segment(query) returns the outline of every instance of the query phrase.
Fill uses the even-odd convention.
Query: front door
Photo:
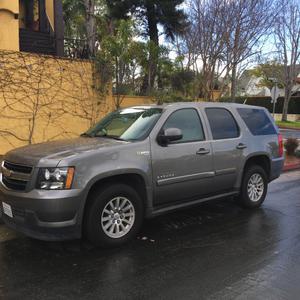
[[[159,145],[156,139],[152,140],[151,144],[154,191],[154,205],[161,205],[173,202],[195,200],[210,194],[213,188],[213,181],[214,175],[212,154],[211,143],[206,140],[204,129],[198,111],[194,108],[185,108],[173,112],[169,115],[161,129],[162,131],[168,128],[178,128],[182,131],[183,135],[182,139],[165,146]]]

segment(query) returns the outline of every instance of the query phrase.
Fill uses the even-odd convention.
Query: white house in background
[[[262,78],[255,77],[255,76],[251,74],[250,70],[245,70],[239,79],[238,86],[238,92],[239,96],[254,96],[269,97],[271,96],[271,92],[269,88],[259,86],[259,84]],[[296,94],[300,95],[300,72],[297,78],[297,84],[294,85],[293,90],[293,94],[296,95]],[[279,96],[284,96],[285,90],[283,89],[279,89]]]

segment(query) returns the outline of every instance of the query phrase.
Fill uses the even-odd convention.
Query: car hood
[[[81,137],[72,139],[49,142],[27,146],[15,149],[9,152],[5,155],[4,159],[11,162],[35,166],[39,164],[43,164],[47,165],[50,163],[58,163],[62,159],[63,159],[80,154],[84,152],[93,151],[97,150],[101,148],[110,147],[122,144],[128,143],[129,142],[115,140],[106,138],[98,138]]]

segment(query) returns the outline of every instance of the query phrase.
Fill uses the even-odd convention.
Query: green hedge
[[[237,97],[235,103],[239,103],[264,107],[268,109],[271,113],[273,110],[273,103],[271,103],[271,97]],[[292,97],[289,104],[289,108],[288,113],[291,114],[300,114],[300,97]],[[277,102],[276,104],[276,108],[275,112],[281,114],[283,110],[284,97],[280,97]],[[224,97],[219,100],[222,102],[233,102],[230,98]]]

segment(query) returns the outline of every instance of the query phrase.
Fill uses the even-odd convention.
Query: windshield
[[[109,114],[93,127],[83,134],[83,136],[94,137],[102,137],[113,138],[128,141],[138,140],[142,140],[147,137],[162,113],[162,109],[158,108],[128,108],[116,111]]]

